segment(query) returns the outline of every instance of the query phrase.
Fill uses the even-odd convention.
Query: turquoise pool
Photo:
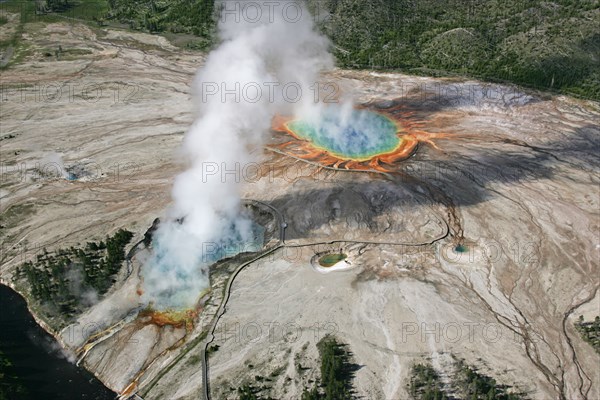
[[[377,155],[384,154],[394,151],[400,144],[401,140],[397,133],[398,128],[395,123],[386,116],[367,110],[354,109],[344,120],[340,107],[329,106],[325,109],[318,123],[301,120],[294,120],[287,123],[287,128],[299,138],[309,141],[316,147],[326,151],[335,156],[344,159],[367,160]]]

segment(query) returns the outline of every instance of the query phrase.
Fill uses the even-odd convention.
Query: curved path
[[[242,203],[269,208],[272,211],[278,221],[280,233],[277,245],[263,252],[252,259],[241,264],[232,272],[225,285],[223,298],[206,332],[206,337],[201,336],[192,342],[188,350],[171,362],[163,371],[167,371],[199,343],[203,343],[200,355],[202,372],[202,399],[210,400],[209,354],[208,349],[215,338],[214,332],[219,321],[226,311],[226,307],[231,294],[231,288],[236,278],[243,269],[265,257],[283,248],[295,248],[334,244],[338,243],[384,245],[418,247],[431,245],[452,235],[450,225],[445,219],[438,215],[438,220],[444,224],[444,230],[439,236],[426,242],[414,243],[378,241],[362,241],[342,239],[335,239],[324,241],[305,243],[285,243],[285,231],[287,224],[281,212],[270,204],[257,200],[247,199]],[[131,272],[131,259],[138,249],[143,239],[132,247],[128,253],[126,258],[128,270],[128,277]],[[151,385],[145,390],[146,394],[163,374],[159,374]],[[136,393],[129,398],[143,399],[140,395]],[[388,174],[380,173],[389,178]]]
[[[201,352],[202,376],[202,388],[204,400],[210,400],[210,384],[209,373],[208,348],[215,338],[214,334],[217,324],[226,311],[226,305],[230,297],[232,284],[240,272],[249,265],[282,248],[291,248],[306,247],[339,243],[368,244],[411,246],[419,247],[431,245],[447,237],[450,233],[450,228],[448,224],[444,219],[440,218],[440,221],[444,222],[445,228],[443,233],[439,236],[427,242],[417,243],[391,242],[364,241],[344,240],[335,240],[315,242],[300,244],[285,244],[285,228],[287,224],[283,218],[282,214],[274,207],[266,203],[253,200],[249,200],[249,202],[254,202],[268,207],[273,210],[280,219],[280,230],[281,228],[280,242],[277,246],[269,250],[253,259],[246,262],[237,267],[228,280],[226,285],[223,299],[209,327],[207,337]]]

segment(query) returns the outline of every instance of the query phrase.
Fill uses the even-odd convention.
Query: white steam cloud
[[[197,104],[197,118],[185,136],[183,143],[183,151],[191,167],[176,178],[172,193],[174,203],[169,212],[169,220],[163,221],[154,235],[154,256],[143,267],[144,296],[158,308],[180,308],[193,306],[204,289],[209,287],[208,266],[215,258],[216,248],[252,243],[254,234],[251,221],[240,213],[240,185],[233,176],[222,176],[223,170],[232,171],[257,160],[254,150],[260,150],[275,114],[313,115],[320,109],[314,100],[313,86],[317,81],[320,70],[333,67],[333,60],[328,51],[328,40],[315,31],[312,18],[304,7],[299,14],[289,11],[293,7],[298,11],[301,3],[288,1],[270,2],[252,2],[253,10],[242,1],[225,1],[219,22],[219,31],[222,44],[208,55],[205,65],[199,70],[193,85]]]
[[[46,175],[53,177],[61,177],[66,179],[70,179],[70,175],[66,167],[60,154],[53,152],[47,154],[42,158],[38,164],[38,168],[41,174]]]

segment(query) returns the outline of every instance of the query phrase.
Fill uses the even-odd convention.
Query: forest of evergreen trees
[[[321,384],[313,386],[313,388],[304,390],[301,400],[326,400],[349,399],[353,398],[352,393],[352,381],[356,367],[350,360],[350,354],[346,345],[342,344],[334,336],[325,336],[317,345],[321,359]]]
[[[600,31],[600,2],[596,0],[456,0],[441,1],[433,0],[306,0],[319,29],[331,39],[333,51],[341,67],[350,68],[396,70],[412,74],[440,76],[465,76],[491,81],[506,82],[600,101]],[[90,8],[96,21],[112,21],[127,25],[132,29],[154,32],[195,35],[199,40],[187,41],[188,46],[206,51],[217,42],[215,27],[218,13],[213,0],[47,0],[44,8],[60,12]]]
[[[576,323],[575,326],[577,330],[580,334],[584,340],[592,346],[596,352],[600,353],[600,316],[596,316],[593,321],[585,321],[582,315]]]
[[[109,10],[107,18],[128,24],[133,29],[139,29],[151,32],[158,32],[187,33],[207,38],[211,35],[215,24],[214,17],[214,0],[165,0],[161,1],[153,0],[108,0]]]
[[[338,61],[344,66],[354,68],[400,69],[412,73],[442,76],[452,74],[471,76],[494,81],[507,81],[541,89],[554,90],[600,100],[600,33],[597,28],[600,24],[600,2],[593,0],[555,0],[551,2],[536,0],[451,0],[442,2],[431,0],[373,0],[368,2],[357,0],[311,0],[315,14],[326,16],[319,26],[332,39]]]
[[[59,317],[64,322],[68,321],[91,305],[112,286],[115,280],[115,274],[120,270],[125,257],[125,247],[130,241],[133,234],[126,230],[120,229],[114,235],[99,242],[88,242],[84,248],[69,247],[50,253],[45,250],[37,256],[36,260],[27,262],[18,268],[14,281],[18,282],[23,279],[27,280],[31,295],[46,315],[52,317]]]
[[[511,387],[499,384],[492,378],[476,370],[472,367],[468,365],[462,360],[455,360],[454,371],[456,372],[448,379],[449,383],[446,387],[443,383],[440,376],[430,364],[417,364],[412,367],[411,372],[411,377],[409,385],[409,392],[414,400],[522,400],[526,398],[524,394],[514,392]]]
[[[351,362],[351,354],[346,345],[338,341],[335,337],[327,335],[317,343],[317,346],[321,361],[320,370],[321,378],[310,388],[306,388],[301,395],[301,400],[348,400],[353,398],[352,381],[358,366]],[[257,387],[251,384],[247,383],[237,388],[238,400],[269,400],[272,398],[261,393],[268,386]],[[256,382],[270,381],[272,379],[256,376]]]
[[[600,3],[595,0],[556,0],[549,2],[538,0],[451,0],[442,2],[433,0],[307,0],[318,26],[332,41],[334,52],[340,66],[350,68],[367,68],[404,71],[409,73],[442,76],[453,75],[471,76],[485,80],[511,82],[540,89],[557,91],[592,99],[600,100],[600,33],[597,28],[600,24]],[[133,28],[156,32],[187,32],[203,37],[207,46],[214,42],[215,22],[214,0],[153,0],[149,2],[138,0],[109,0],[108,18],[127,23]]]

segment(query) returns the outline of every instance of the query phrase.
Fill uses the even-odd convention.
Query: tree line
[[[71,247],[59,249],[51,253],[45,249],[36,257],[35,261],[29,261],[17,267],[14,279],[16,283],[26,281],[32,298],[38,303],[46,315],[68,321],[94,303],[97,299],[108,291],[115,281],[115,276],[120,269],[125,258],[125,247],[134,235],[127,230],[119,229],[115,234],[98,242],[89,242],[82,248]]]
[[[414,400],[522,400],[526,399],[525,394],[515,391],[509,386],[497,383],[495,379],[483,373],[468,365],[462,360],[454,360],[453,371],[448,378],[449,383],[444,384],[439,373],[429,363],[417,363],[411,369],[411,377],[408,387],[409,393]]]

